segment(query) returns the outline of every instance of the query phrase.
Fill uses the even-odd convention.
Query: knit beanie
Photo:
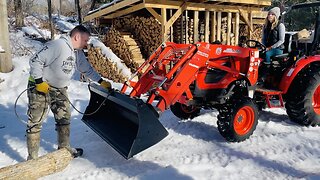
[[[276,18],[279,19],[280,15],[280,8],[279,7],[275,7],[271,9],[270,8],[269,13],[271,13],[275,14]]]

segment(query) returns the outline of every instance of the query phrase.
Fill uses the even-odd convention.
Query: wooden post
[[[238,45],[239,43],[239,32],[240,34],[239,30],[240,20],[240,16],[238,12],[235,14],[235,33],[234,31],[235,37],[235,45]]]
[[[180,34],[181,40],[180,38],[180,43],[184,43],[183,36],[184,38],[184,30],[183,26],[184,28],[183,14],[182,12],[180,20],[180,30],[181,28]]]
[[[194,11],[194,43],[198,42],[199,40],[199,11]]]
[[[1,168],[0,171],[0,179],[12,180],[21,179],[26,179],[30,180],[37,179],[41,177],[49,175],[54,173],[59,172],[66,168],[70,162],[73,158],[71,154],[67,149],[63,148],[61,149],[53,152],[43,156],[36,159],[23,162],[13,165]]]
[[[161,15],[162,19],[161,23],[162,31],[162,42],[165,42],[167,38],[167,32],[166,28],[167,18],[166,8],[161,8]]]
[[[188,11],[186,9],[185,12],[185,44],[189,44],[188,33],[188,19],[189,19],[188,15]]]
[[[0,52],[0,72],[6,73],[11,71],[13,69],[12,62],[11,51],[10,46],[8,26],[7,3],[6,5],[7,1],[5,0],[0,0],[0,44],[3,50],[3,52]]]
[[[217,28],[217,40],[221,42],[221,24],[222,12],[218,12],[217,21],[218,19]]]
[[[205,42],[209,42],[209,35],[210,31],[209,27],[211,27],[209,25],[210,11],[205,11],[205,40],[204,38]]]
[[[211,43],[215,41],[216,39],[216,12],[214,12],[216,11],[212,12],[211,17],[211,29],[210,33],[211,33],[210,39]]]
[[[232,25],[231,27],[232,13],[230,12],[228,12],[227,23],[227,45],[230,45],[231,43],[231,33]]]
[[[173,42],[174,41],[173,34],[173,25],[171,25],[170,28],[170,42]],[[171,18],[173,14],[172,15],[172,10],[171,8],[169,14],[170,12],[170,18]]]

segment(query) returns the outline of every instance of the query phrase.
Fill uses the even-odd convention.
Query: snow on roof
[[[89,42],[89,44],[92,44],[94,48],[95,47],[100,47],[101,49],[102,54],[104,55],[110,60],[116,64],[119,70],[121,70],[123,75],[129,77],[131,76],[131,71],[122,63],[123,61],[118,57],[114,54],[110,48],[105,46],[101,41],[96,38],[91,38]]]
[[[124,1],[122,0],[116,0],[112,1],[112,2],[101,5],[99,8],[89,11],[88,14],[90,14],[105,8],[117,3],[117,2]]]

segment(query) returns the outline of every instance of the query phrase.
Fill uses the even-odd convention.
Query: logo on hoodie
[[[65,74],[69,74],[72,73],[75,66],[75,58],[71,56],[69,56],[65,61],[64,59],[62,66],[62,70]]]

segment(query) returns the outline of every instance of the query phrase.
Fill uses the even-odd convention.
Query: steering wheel
[[[266,46],[258,41],[254,40],[247,40],[245,44],[247,45],[247,47],[251,48],[255,48],[262,52],[265,52],[267,48]]]

